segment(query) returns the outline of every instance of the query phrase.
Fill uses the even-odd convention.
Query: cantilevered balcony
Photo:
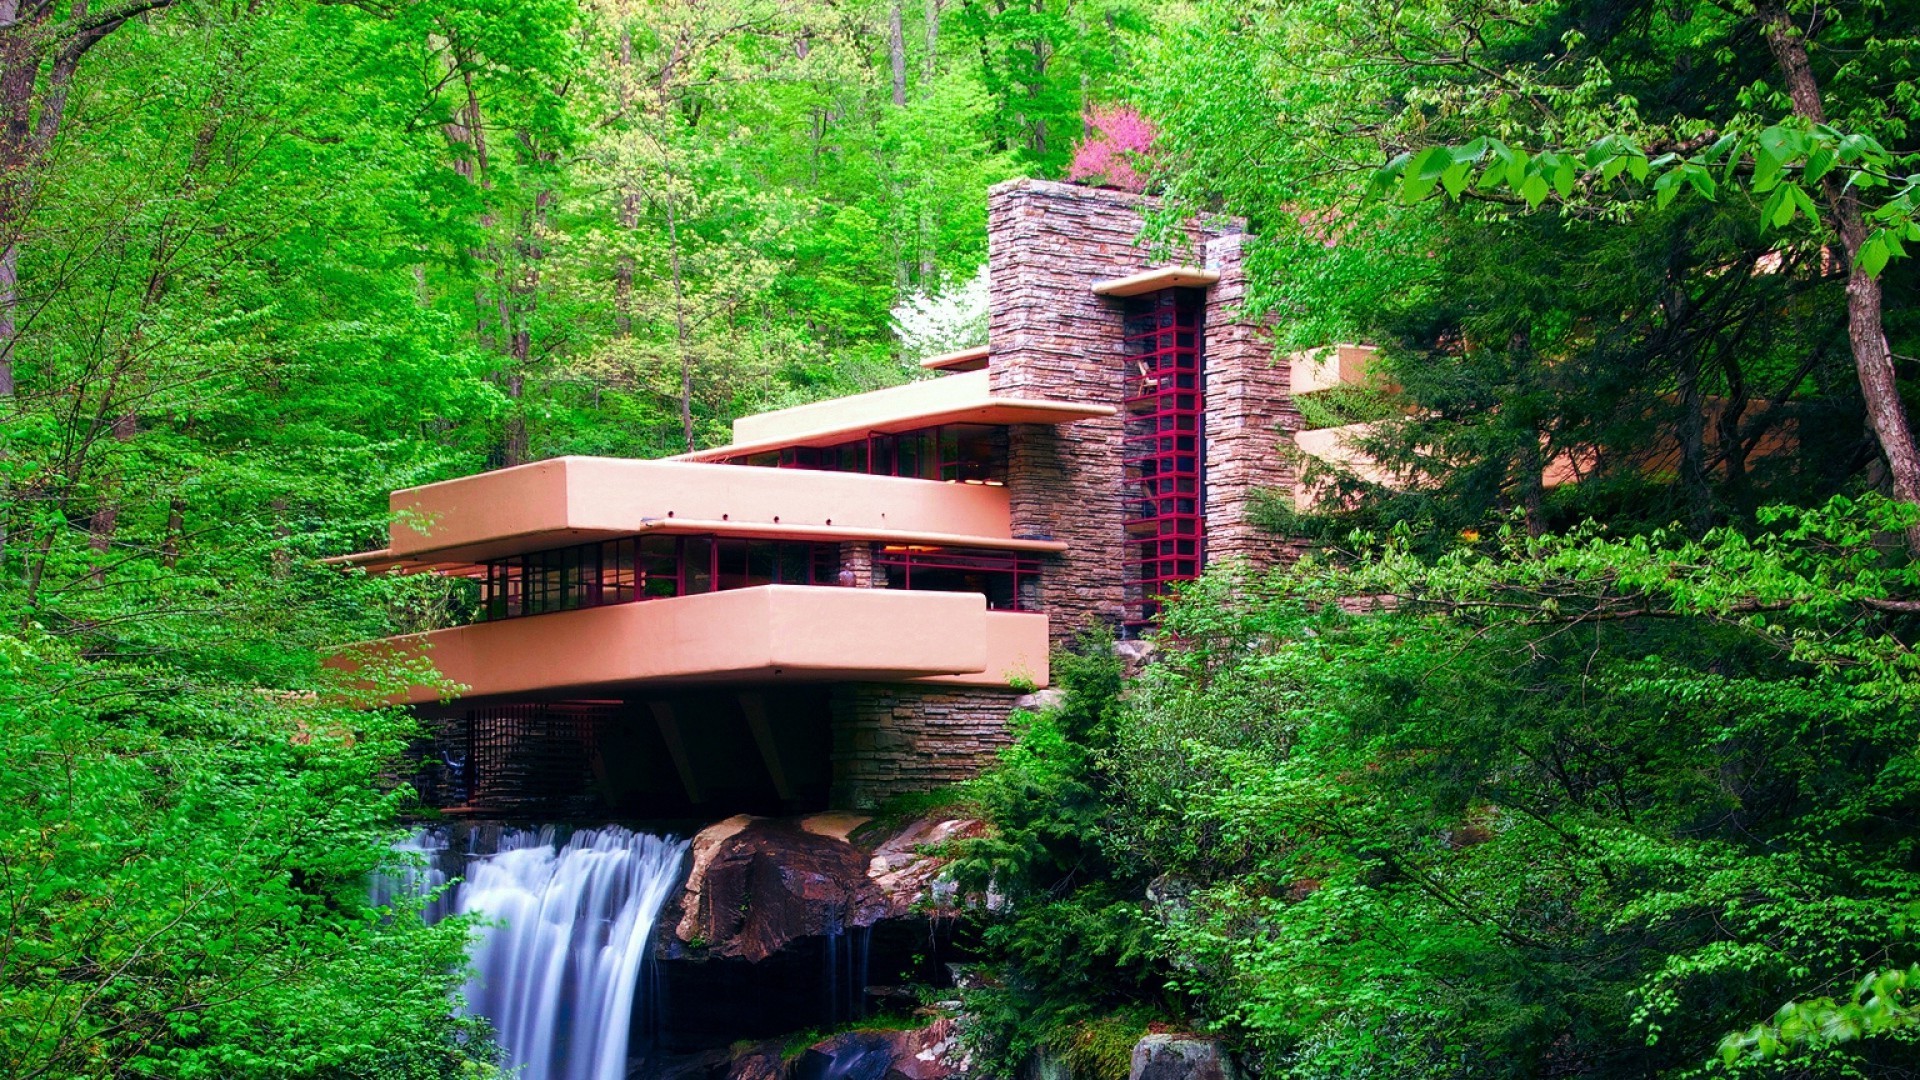
[[[472,574],[481,562],[509,555],[644,534],[745,536],[819,542],[858,540],[1038,552],[1061,551],[1063,543],[1011,536],[1008,493],[1003,487],[817,471],[761,469],[695,462],[566,457],[395,492],[390,500],[395,519],[385,548],[333,560],[370,569],[435,570]]]
[[[735,419],[732,444],[679,456],[682,461],[722,461],[785,448],[831,446],[875,434],[891,434],[954,424],[1056,424],[1112,415],[1117,411],[1109,405],[996,395],[990,391],[988,370],[978,369],[881,390]]]
[[[488,622],[347,647],[330,662],[353,670],[374,659],[427,659],[467,700],[552,698],[627,694],[668,687],[936,679],[941,683],[978,686],[1045,685],[1048,678],[1045,616],[990,611],[980,594],[773,585]],[[416,685],[395,696],[397,701],[423,705],[440,699],[439,689]]]

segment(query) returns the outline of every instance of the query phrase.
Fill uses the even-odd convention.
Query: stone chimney
[[[1228,218],[1194,225],[1182,248],[1157,256],[1140,235],[1153,199],[1116,191],[1020,178],[989,190],[990,384],[995,395],[1123,405],[1123,300],[1094,293],[1094,283],[1170,266],[1196,266],[1219,273],[1203,311],[1204,556],[1210,561],[1233,557],[1267,563],[1282,556],[1284,544],[1252,528],[1246,517],[1256,488],[1291,490],[1292,475],[1278,448],[1299,422],[1288,395],[1287,370],[1273,363],[1270,331],[1241,318],[1236,309],[1245,294],[1243,223]],[[1065,540],[1071,550],[1045,569],[1041,598],[1058,642],[1069,640],[1090,623],[1120,624],[1124,616],[1122,581],[1126,554],[1121,416],[1065,424],[1016,426],[1010,436],[1010,487],[1014,535]]]

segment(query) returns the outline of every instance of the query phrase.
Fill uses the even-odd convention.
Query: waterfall
[[[576,831],[561,845],[550,828],[505,832],[492,854],[471,854],[452,907],[483,920],[470,947],[473,974],[464,990],[468,1010],[491,1021],[507,1067],[522,1080],[625,1080],[630,1028],[652,927],[677,882],[687,843],[612,827]],[[658,1004],[642,997],[642,1010]]]
[[[389,907],[402,898],[417,898],[431,895],[447,884],[447,877],[441,865],[442,856],[449,846],[448,834],[444,829],[428,828],[392,845],[393,852],[415,857],[389,871],[374,874],[370,887],[370,900],[375,907]],[[431,925],[452,911],[452,895],[442,892],[420,908],[421,919]]]

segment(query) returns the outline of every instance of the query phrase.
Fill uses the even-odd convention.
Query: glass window
[[[1037,602],[1039,565],[1037,560],[1014,553],[976,549],[944,548],[909,545],[876,545],[873,557],[875,565],[885,574],[886,588],[906,590],[972,592],[986,596],[990,610],[1033,610]]]

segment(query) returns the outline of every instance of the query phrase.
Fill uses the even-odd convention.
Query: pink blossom
[[[1136,192],[1143,191],[1148,183],[1143,160],[1150,154],[1156,134],[1154,126],[1134,108],[1124,105],[1090,107],[1086,122],[1092,132],[1078,144],[1069,165],[1067,179]]]

